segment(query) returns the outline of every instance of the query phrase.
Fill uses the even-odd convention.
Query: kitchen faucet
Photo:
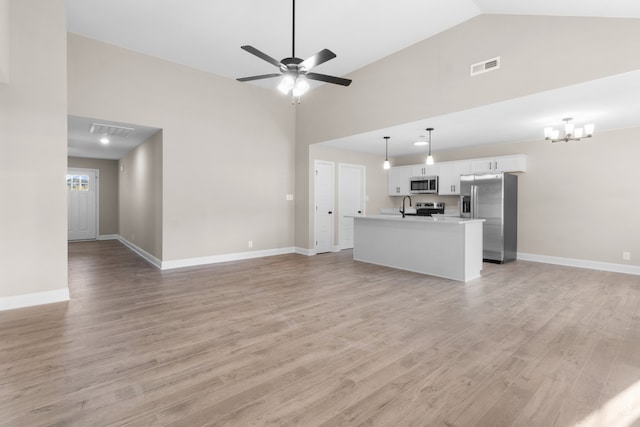
[[[409,206],[413,206],[412,205],[411,197],[409,196],[404,196],[402,202],[402,210],[401,208],[402,217],[405,218],[405,199],[409,198]]]

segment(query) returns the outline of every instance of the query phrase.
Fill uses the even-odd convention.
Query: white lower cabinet
[[[400,166],[391,168],[387,171],[388,175],[388,196],[404,196],[410,194],[410,179],[412,175],[412,170],[413,166]]]
[[[439,163],[439,172],[438,195],[460,195],[460,175],[471,173],[471,161],[454,161],[452,162],[445,162]]]

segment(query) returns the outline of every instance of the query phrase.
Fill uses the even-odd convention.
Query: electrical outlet
[[[630,252],[626,251],[623,251],[622,255],[622,259],[625,261],[629,261],[631,260],[631,256]]]
[[[294,195],[292,194],[286,194],[286,199],[287,201],[291,201],[294,200]]]
[[[252,248],[253,246],[253,241],[249,240],[251,241],[248,241],[248,248]]]

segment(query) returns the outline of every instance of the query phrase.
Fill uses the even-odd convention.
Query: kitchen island
[[[483,219],[470,219],[454,217],[407,217],[384,215],[354,216],[354,241],[353,256],[355,260],[461,281],[468,281],[481,276],[483,252],[482,233]]]

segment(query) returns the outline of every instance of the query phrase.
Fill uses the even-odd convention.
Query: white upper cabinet
[[[439,165],[431,165],[421,164],[419,165],[413,165],[412,168],[411,176],[437,176],[439,172]]]
[[[460,175],[471,173],[471,161],[453,161],[451,162],[444,162],[439,164],[439,172],[438,195],[460,195]]]
[[[438,176],[438,195],[460,195],[460,176],[465,174],[476,173],[515,172],[527,172],[527,160],[526,155],[509,155],[495,157],[443,162],[428,166],[424,164],[392,167],[388,171],[388,196],[401,196],[410,195],[410,177],[429,176]]]
[[[412,173],[413,166],[400,166],[391,168],[387,171],[388,177],[388,196],[404,196],[410,194],[410,180]]]
[[[500,156],[489,158],[475,159],[471,160],[471,173],[496,172],[526,172],[527,168],[526,161],[526,155],[511,155],[509,156]]]

